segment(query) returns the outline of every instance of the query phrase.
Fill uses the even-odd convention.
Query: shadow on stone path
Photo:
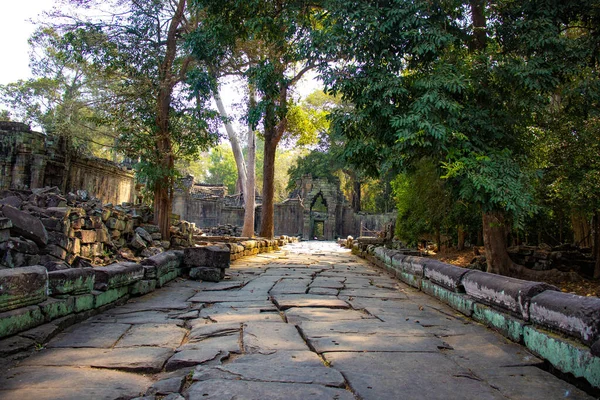
[[[339,399],[565,399],[588,399],[586,394],[537,367],[541,362],[522,347],[456,313],[438,301],[399,282],[333,243],[325,242],[304,242],[288,245],[281,251],[246,258],[233,263],[227,279],[219,283],[177,280],[158,290],[71,327],[50,341],[47,346],[5,371],[0,378],[0,399],[183,399]]]

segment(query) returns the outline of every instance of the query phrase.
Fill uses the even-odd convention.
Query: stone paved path
[[[282,251],[243,259],[233,263],[228,279],[220,283],[179,280],[164,288],[74,326],[54,338],[48,345],[4,372],[0,378],[0,399],[127,399],[142,396],[146,399],[283,399],[287,400],[324,399],[539,399],[590,398],[581,391],[536,367],[540,360],[501,336],[459,315],[441,303],[399,282],[332,243],[307,242],[287,246]]]

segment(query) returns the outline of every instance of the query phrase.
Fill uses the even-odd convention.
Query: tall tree
[[[535,136],[529,128],[535,121],[536,116],[545,111],[550,95],[563,76],[566,59],[581,60],[590,57],[575,49],[584,42],[564,34],[564,29],[581,20],[591,6],[572,2],[540,2],[536,1],[491,3],[483,0],[441,2],[392,0],[379,2],[359,1],[348,2],[332,0],[324,24],[327,35],[323,49],[345,55],[344,60],[323,71],[326,83],[331,90],[341,93],[356,106],[352,112],[338,112],[334,118],[334,125],[343,130],[349,139],[345,147],[348,158],[376,173],[379,168],[405,168],[426,154],[446,168],[445,178],[451,180],[458,196],[481,208],[489,271],[508,275],[514,267],[506,251],[506,234],[510,219],[517,221],[536,208],[529,190],[532,176],[528,161]]]
[[[76,39],[78,32],[95,33],[98,38],[95,42],[71,41],[73,51],[77,52],[82,46],[95,49],[94,64],[99,71],[113,73],[119,77],[110,88],[114,100],[104,104],[110,119],[119,123],[121,136],[119,143],[123,151],[132,156],[141,158],[140,166],[154,192],[155,219],[164,238],[169,238],[174,176],[174,161],[179,156],[191,156],[200,148],[214,142],[214,127],[209,121],[216,115],[206,107],[210,91],[207,86],[195,85],[193,95],[186,95],[193,91],[186,83],[194,59],[183,51],[183,37],[196,29],[199,22],[198,15],[190,13],[187,0],[170,0],[146,2],[113,0],[109,2],[68,0],[62,0],[69,6],[50,15],[54,28],[66,37]],[[95,13],[78,13],[78,7],[95,8]]]
[[[274,231],[273,221],[274,203],[275,158],[278,145],[288,127],[288,111],[290,103],[290,89],[306,72],[315,67],[319,56],[310,50],[308,43],[315,21],[311,19],[314,13],[314,7],[305,1],[295,0],[271,2],[262,0],[225,2],[213,0],[198,0],[198,4],[202,4],[207,14],[214,17],[218,24],[234,34],[235,38],[241,42],[253,41],[260,44],[257,62],[249,68],[246,74],[257,95],[257,104],[249,113],[249,120],[253,128],[262,123],[264,143],[263,189],[262,219],[260,235],[264,237],[273,237]]]

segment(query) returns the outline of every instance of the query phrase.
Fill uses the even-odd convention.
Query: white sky
[[[49,10],[53,7],[55,0],[4,0],[2,6],[2,11],[0,14],[0,54],[2,54],[2,58],[0,62],[0,84],[6,84],[21,79],[26,79],[30,76],[28,51],[29,49],[27,41],[35,29],[34,24],[28,20],[35,19],[44,11]]]

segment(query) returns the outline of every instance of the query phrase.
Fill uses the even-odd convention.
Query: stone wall
[[[104,202],[118,204],[125,202],[134,202],[135,196],[134,173],[106,160],[98,159],[79,156],[70,160],[66,153],[64,142],[58,138],[45,135],[41,133],[32,131],[27,125],[13,122],[0,122],[0,189],[33,189],[49,186],[56,186],[64,192],[74,191],[82,189],[86,190]]]
[[[559,371],[583,379],[596,388],[600,388],[600,299],[595,297],[585,297],[560,292],[556,287],[543,283],[526,281],[459,267],[428,258],[408,255],[403,252],[369,244],[360,240],[353,245],[353,251],[394,275],[400,280],[441,300],[463,314],[503,334],[508,338],[525,346],[536,355],[546,360]]]
[[[322,232],[318,239],[330,240],[351,235],[357,237],[361,234],[361,226],[371,231],[383,231],[388,224],[395,221],[396,213],[380,214],[354,213],[338,185],[319,179],[313,179],[308,175],[298,182],[297,189],[284,201],[274,205],[274,219],[275,235],[285,235],[302,237],[304,239],[314,239],[315,235],[315,224],[321,224]],[[175,193],[173,205],[173,213],[180,215],[182,219],[195,223],[200,229],[228,225],[243,227],[244,210],[240,196],[226,196],[221,185],[201,185],[193,183],[193,177],[182,180],[180,187]],[[255,214],[255,232],[260,232],[261,211],[260,200],[258,196]],[[323,209],[317,210],[318,203]]]

